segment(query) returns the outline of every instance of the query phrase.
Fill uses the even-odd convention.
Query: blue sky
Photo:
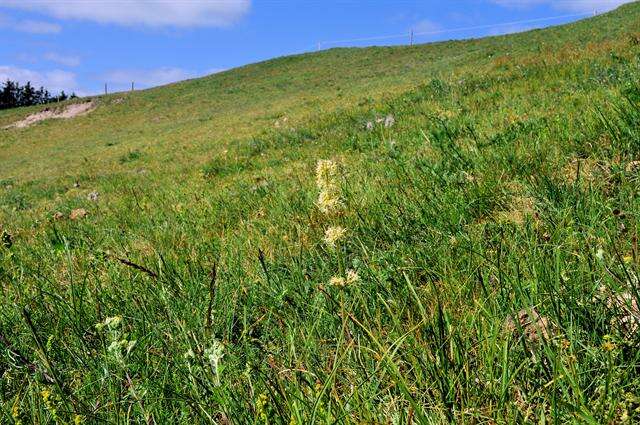
[[[317,49],[320,42],[321,48],[409,43],[409,33],[413,28],[418,43],[457,38],[477,37],[519,31],[571,21],[619,6],[624,0],[299,0],[0,0],[0,80],[11,79],[43,85],[54,91],[74,91],[82,95],[99,93],[107,82],[111,90],[125,90],[134,80],[140,89],[211,73],[270,58]]]

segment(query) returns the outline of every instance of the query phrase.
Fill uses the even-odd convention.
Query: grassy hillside
[[[570,25],[509,36],[408,47],[346,49],[282,58],[156,89],[95,98],[98,108],[89,115],[0,132],[0,423],[447,423],[579,422],[614,423],[640,421],[638,251],[640,156],[640,4],[630,4],[610,13]],[[0,126],[9,125],[38,108],[0,112]]]

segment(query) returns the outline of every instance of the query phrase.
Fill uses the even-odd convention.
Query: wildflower
[[[256,403],[256,414],[262,421],[266,423],[268,421],[267,406],[268,399],[266,395],[264,394],[260,394],[257,399],[255,405]]]
[[[45,389],[41,391],[41,396],[46,408],[50,413],[55,422],[57,422],[58,417],[57,416],[57,410],[54,402],[54,398],[50,390],[49,389]]]
[[[334,286],[343,287],[357,283],[360,279],[358,273],[353,270],[347,270],[346,275],[346,279],[345,277],[337,276],[332,277],[329,281],[329,285]]]
[[[346,274],[346,283],[347,285],[351,285],[356,283],[359,282],[360,278],[357,272],[353,270],[348,270]]]
[[[320,210],[327,215],[333,214],[339,212],[342,208],[341,195],[341,191],[337,181],[338,173],[338,166],[334,161],[328,160],[321,160],[317,162],[316,171],[316,182],[317,186],[320,191],[317,203]]]
[[[319,160],[316,167],[316,181],[318,188],[322,190],[331,187],[335,186],[335,180],[338,174],[338,169],[337,165],[334,161],[330,160]]]
[[[604,255],[605,253],[603,249],[601,247],[596,253],[596,258],[600,261],[604,261]]]
[[[107,349],[108,353],[112,355],[116,360],[122,361],[124,356],[129,355],[135,345],[137,341],[132,339],[131,341],[124,339],[120,340],[114,339],[108,347]]]
[[[319,195],[317,203],[318,207],[323,214],[331,215],[336,213],[341,210],[343,206],[340,198],[338,193],[334,191],[328,190],[322,190]]]
[[[95,191],[92,191],[87,195],[87,199],[93,202],[95,202],[97,201],[99,196],[99,192]]]
[[[183,355],[184,358],[186,359],[190,359],[195,358],[195,354],[193,350],[192,349],[188,349]]]
[[[336,244],[339,240],[343,239],[346,233],[346,229],[340,226],[331,227],[327,228],[325,232],[324,241],[327,246],[332,249],[336,249]]]
[[[105,327],[109,330],[113,330],[117,329],[120,325],[122,321],[122,316],[116,316],[112,317],[107,317],[103,322],[99,323],[95,326],[98,331],[102,331]]]
[[[625,264],[631,264],[633,261],[633,256],[629,255],[628,255],[624,257],[623,256],[623,260]]]
[[[337,286],[342,287],[346,286],[346,282],[345,278],[336,276],[333,276],[329,281],[329,285],[333,286]]]
[[[610,339],[612,339],[610,335],[606,335],[604,338],[605,340],[602,344],[602,346],[601,346],[603,350],[609,352],[614,351],[617,347],[617,345]]]
[[[373,122],[370,121],[366,123],[365,127],[367,131],[369,131],[373,130],[374,126]]]
[[[394,115],[389,115],[385,118],[384,123],[385,128],[389,128],[395,125],[395,118],[392,116]]]
[[[218,340],[214,339],[210,348],[205,349],[204,354],[210,362],[211,368],[215,376],[215,385],[220,385],[220,379],[219,381],[220,371],[219,364],[224,355],[223,352],[224,347]]]

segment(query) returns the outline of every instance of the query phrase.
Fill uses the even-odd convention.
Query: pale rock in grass
[[[548,340],[552,334],[552,329],[550,320],[546,317],[540,315],[535,307],[531,307],[520,310],[514,316],[506,318],[504,326],[505,330],[517,337],[523,336],[531,343],[539,342],[543,340]]]
[[[615,311],[615,315],[612,320],[612,325],[620,330],[625,336],[629,337],[637,333],[640,329],[640,306],[636,297],[630,292],[615,293],[602,285],[599,291],[597,299],[604,302],[607,307]]]
[[[78,220],[83,218],[87,216],[88,212],[85,209],[81,208],[80,209],[76,209],[72,210],[69,216],[70,220]]]
[[[87,196],[87,199],[93,202],[97,202],[99,197],[99,192],[95,191],[91,191]]]

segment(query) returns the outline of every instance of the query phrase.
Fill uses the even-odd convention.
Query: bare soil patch
[[[40,112],[32,114],[22,120],[18,121],[13,124],[4,128],[26,128],[38,122],[50,119],[68,119],[87,114],[94,110],[96,108],[96,104],[92,101],[87,102],[71,104],[61,108],[46,108]]]

